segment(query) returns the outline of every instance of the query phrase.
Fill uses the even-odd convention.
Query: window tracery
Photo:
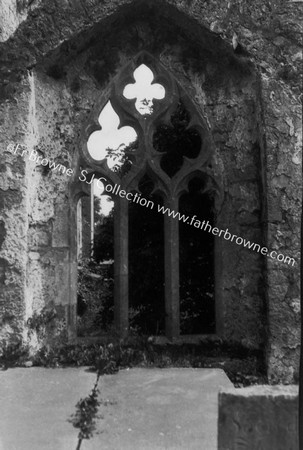
[[[123,190],[140,192],[146,188],[148,195],[158,195],[164,205],[178,212],[180,196],[189,191],[189,184],[193,178],[206,180],[209,173],[208,167],[211,156],[211,147],[206,126],[202,117],[185,92],[176,81],[173,76],[148,54],[142,53],[123,69],[118,77],[113,81],[109,96],[104,103],[98,106],[97,116],[98,120],[93,131],[88,132],[84,155],[92,170],[104,175],[110,182],[119,184]],[[171,337],[179,336],[180,331],[179,229],[178,221],[168,216],[164,216],[165,294],[166,336]],[[115,295],[116,325],[122,335],[126,333],[128,328],[128,286],[129,282],[128,261],[128,202],[120,198],[115,198],[115,281]],[[204,182],[203,193],[213,188],[212,183]]]
[[[162,67],[149,55],[143,54],[138,56],[132,64],[128,65],[114,82],[108,99],[98,116],[98,129],[89,134],[85,153],[93,166],[97,167],[114,182],[121,182],[124,188],[137,189],[140,178],[147,172],[155,180],[156,188],[166,196],[174,191],[180,192],[187,188],[188,176],[194,170],[202,170],[210,155],[210,148],[204,123],[191,101],[169,72]],[[143,63],[146,59],[150,62]]]

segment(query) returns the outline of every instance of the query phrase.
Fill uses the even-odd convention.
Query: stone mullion
[[[115,326],[117,331],[121,337],[126,337],[128,330],[128,275],[129,277],[128,264],[128,202],[124,199],[118,197],[115,203],[114,226],[114,296]]]
[[[165,241],[165,301],[166,321],[165,325],[166,331],[166,336],[170,339],[177,338],[180,332],[179,293],[179,224],[177,219],[165,215],[164,223]],[[178,198],[173,197],[165,201],[165,206],[176,211],[178,210]]]

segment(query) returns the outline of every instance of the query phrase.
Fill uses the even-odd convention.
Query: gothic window
[[[201,116],[185,92],[171,75],[148,54],[143,53],[127,66],[113,82],[109,96],[97,112],[98,122],[88,128],[84,155],[93,173],[98,173],[107,192],[113,192],[112,198],[115,204],[114,221],[114,296],[115,324],[121,335],[125,335],[129,327],[129,312],[135,311],[133,321],[138,311],[143,318],[143,332],[150,334],[165,334],[170,338],[178,337],[180,333],[189,334],[213,333],[215,329],[214,298],[213,241],[203,236],[203,231],[194,229],[190,221],[190,215],[199,214],[202,219],[213,220],[213,200],[208,166],[210,155],[210,148],[207,129]],[[189,216],[187,221],[178,220],[178,213]],[[189,323],[187,311],[192,311],[193,323]],[[169,215],[165,208],[176,213]]]

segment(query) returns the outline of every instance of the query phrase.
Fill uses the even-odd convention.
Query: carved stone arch
[[[93,160],[87,149],[87,141],[90,135],[101,128],[97,118],[109,100],[120,119],[119,128],[126,126],[132,126],[137,133],[140,147],[136,153],[139,158],[139,165],[147,164],[165,184],[169,184],[175,191],[181,182],[193,169],[206,170],[210,171],[209,165],[211,161],[214,146],[211,139],[211,134],[204,118],[196,106],[175,78],[159,61],[146,51],[142,51],[120,70],[101,97],[97,101],[84,129],[82,134],[81,153],[85,162],[91,167],[98,168],[105,175],[110,175],[106,168],[105,160],[98,162]],[[158,125],[169,125],[173,113],[178,105],[178,102],[182,102],[189,113],[190,119],[187,129],[197,130],[201,137],[201,147],[197,158],[193,159],[184,156],[184,163],[182,168],[174,177],[168,177],[159,165],[159,161],[163,155],[156,151],[153,144],[153,138]],[[155,100],[153,114],[149,117],[145,117],[139,114],[134,107],[134,101],[126,99],[123,95],[123,89],[129,83],[134,82],[133,71],[142,64],[147,65],[152,71],[154,75],[153,83],[163,83],[166,93],[164,101]],[[125,188],[132,187],[132,180],[136,178],[136,170],[132,169],[124,180],[120,180],[112,174],[113,182],[122,182]]]

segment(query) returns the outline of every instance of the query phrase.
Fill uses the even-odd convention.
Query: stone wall
[[[0,18],[0,42],[6,41],[16,30],[22,21],[26,19],[28,12],[28,0],[0,0],[0,9],[1,13]]]
[[[26,309],[26,304],[24,296],[27,276],[27,243],[28,221],[27,198],[28,184],[26,163],[22,158],[16,159],[10,152],[6,150],[9,143],[24,143],[29,130],[29,115],[30,93],[29,82],[26,78],[18,90],[18,100],[12,101],[8,104],[1,104],[1,130],[0,134],[1,146],[0,193],[0,221],[1,227],[0,252],[0,274],[1,279],[0,302],[1,328],[1,337],[6,337],[11,343],[19,340],[24,328],[24,317]]]
[[[80,167],[85,163],[81,158],[82,137],[97,98],[107,99],[109,82],[128,61],[143,49],[148,51],[173,73],[195,103],[208,124],[213,143],[213,174],[218,183],[222,201],[217,211],[217,226],[296,259],[294,267],[270,259],[221,239],[217,249],[217,296],[221,336],[249,347],[266,349],[269,377],[274,382],[278,380],[292,381],[298,367],[299,339],[299,222],[301,199],[301,111],[299,106],[300,20],[300,5],[293,2],[259,1],[206,2],[173,0],[163,2],[113,1],[41,3],[34,10],[26,12],[27,17],[13,35],[12,18],[3,16],[9,39],[0,45],[1,148],[3,156],[1,186],[3,196],[0,226],[2,247],[0,251],[1,275],[4,285],[2,305],[2,336],[23,334],[23,322],[33,311],[50,302],[66,306],[66,312],[75,305],[76,264],[75,237],[72,233],[75,222],[75,205],[85,186],[77,181]],[[73,169],[74,176],[48,171],[27,158],[13,155],[6,150],[9,143],[19,143],[43,156]]]

